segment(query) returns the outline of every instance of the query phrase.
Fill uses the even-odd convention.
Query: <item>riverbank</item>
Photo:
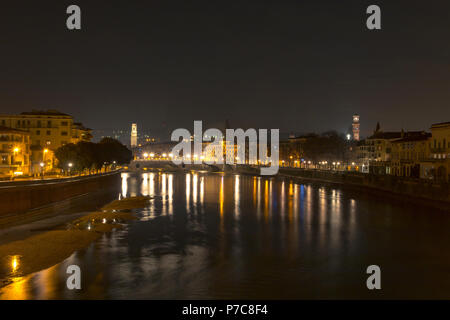
[[[64,200],[108,187],[112,185],[116,185],[120,180],[120,170],[112,172],[94,175],[69,178],[59,179],[9,182],[0,185],[0,217],[5,217],[11,215],[23,214],[32,209],[36,209],[50,204],[59,202]]]
[[[82,216],[72,221],[64,227],[46,231],[36,235],[31,236],[21,240],[14,241],[0,245],[0,287],[9,284],[12,278],[25,276],[29,274],[52,266],[60,262],[69,257],[72,253],[85,247],[97,239],[103,234],[111,231],[115,228],[121,228],[124,221],[130,220],[135,218],[131,209],[141,208],[145,206],[150,198],[141,196],[116,200],[104,206],[97,212],[93,212]]]
[[[428,206],[439,209],[450,211],[450,187],[449,183],[437,183],[433,181],[418,179],[410,179],[388,175],[376,175],[353,172],[327,171],[319,170],[309,170],[297,168],[290,168],[280,167],[277,176],[296,179],[302,183],[307,182],[333,184],[338,185],[355,190],[367,192],[392,199],[415,203]],[[241,166],[236,168],[235,172],[244,174],[259,175],[259,168]]]

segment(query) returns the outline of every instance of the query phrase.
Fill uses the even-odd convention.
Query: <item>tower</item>
[[[131,132],[131,144],[130,142],[131,147],[136,147],[137,145],[137,124],[133,123],[132,125]]]
[[[353,138],[355,141],[359,141],[360,139],[360,129],[359,116],[358,114],[354,114],[353,117],[352,128],[353,134]]]

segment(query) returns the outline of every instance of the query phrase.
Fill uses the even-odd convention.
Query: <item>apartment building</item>
[[[80,123],[75,122],[72,116],[63,113],[56,110],[48,110],[44,111],[38,110],[33,110],[30,112],[25,112],[15,115],[0,115],[0,126],[26,131],[29,134],[31,155],[30,173],[39,173],[42,169],[41,162],[44,162],[44,171],[50,171],[56,164],[56,160],[54,156],[54,151],[58,148],[68,143],[76,143],[80,141],[88,141],[92,138],[91,129],[86,128]]]

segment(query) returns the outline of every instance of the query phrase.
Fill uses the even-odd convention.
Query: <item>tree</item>
[[[132,152],[117,140],[110,138],[104,138],[98,143],[86,142],[82,141],[75,144],[67,144],[58,148],[55,152],[55,156],[58,161],[58,165],[60,168],[67,169],[69,163],[72,163],[72,171],[93,170],[100,170],[105,163],[111,164],[115,161],[118,164],[125,164],[130,162],[132,158]]]
[[[335,131],[330,131],[317,136],[312,136],[307,139],[303,146],[305,157],[306,159],[310,159],[316,162],[325,160],[330,161],[338,161],[343,160],[346,149],[346,144],[345,137],[341,136]]]

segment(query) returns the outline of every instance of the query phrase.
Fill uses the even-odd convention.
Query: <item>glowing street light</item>
[[[152,158],[156,155],[154,153],[150,153],[150,157]]]
[[[148,155],[148,153],[145,153],[143,154],[144,158],[148,158],[149,153]]]
[[[41,178],[44,179],[44,168],[45,164],[44,162],[40,162],[40,164],[39,164],[41,168]]]

